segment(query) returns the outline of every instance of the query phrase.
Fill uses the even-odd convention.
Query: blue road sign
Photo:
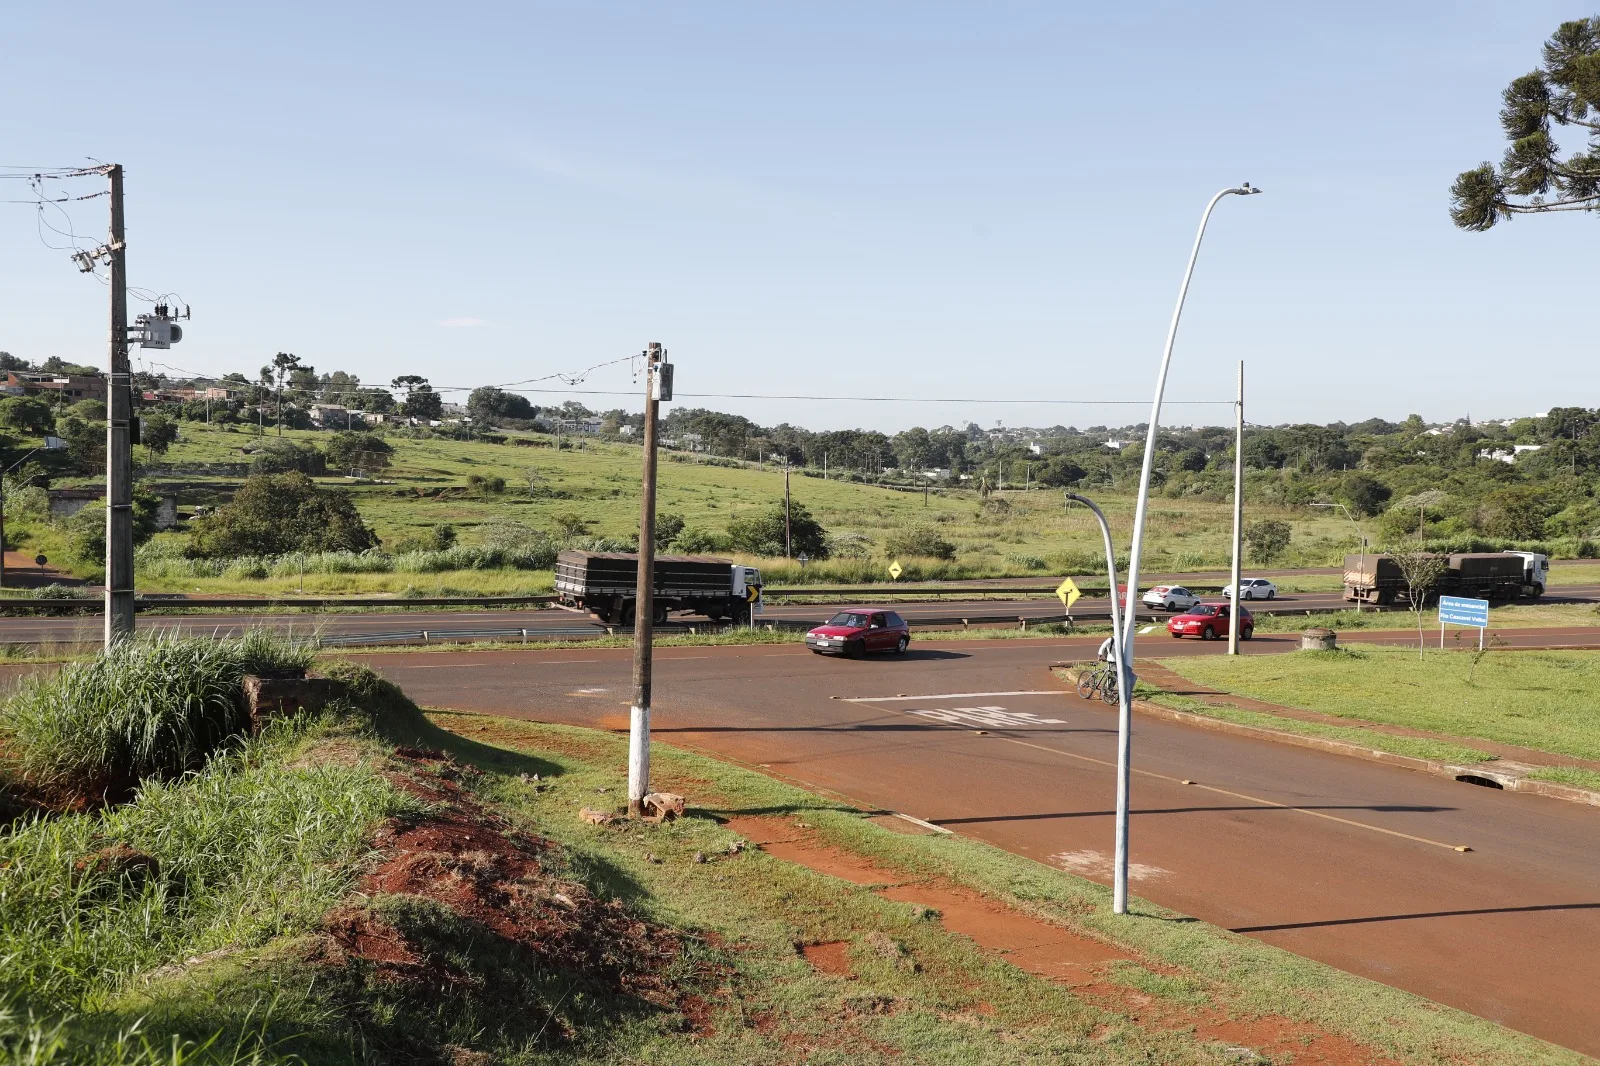
[[[1445,596],[1439,598],[1439,619],[1442,625],[1446,623],[1482,628],[1487,628],[1489,621],[1489,601],[1485,599]]]

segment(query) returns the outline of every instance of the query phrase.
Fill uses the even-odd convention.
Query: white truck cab
[[[759,569],[738,564],[733,564],[732,569],[732,592],[735,598],[743,598],[752,602],[759,597],[763,583]],[[753,589],[755,594],[751,595]]]
[[[1549,567],[1549,557],[1543,554],[1521,551],[1513,551],[1505,553],[1521,557],[1524,561],[1523,595],[1536,598],[1543,595],[1548,585]]]

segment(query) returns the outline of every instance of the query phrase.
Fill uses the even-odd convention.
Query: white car
[[[1177,586],[1158,585],[1147,591],[1142,597],[1142,602],[1147,606],[1163,608],[1168,611],[1185,610],[1200,603],[1200,598],[1185,588]]]
[[[1275,584],[1266,579],[1259,579],[1241,578],[1240,585],[1242,590],[1240,599],[1245,601],[1262,599],[1271,600],[1275,598],[1277,591]],[[1233,595],[1233,587],[1229,585],[1222,588],[1222,596],[1232,599]]]

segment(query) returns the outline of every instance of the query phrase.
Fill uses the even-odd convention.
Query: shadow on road
[[[1535,905],[1520,907],[1491,908],[1428,912],[1351,918],[1311,922],[1277,924],[1233,928],[1232,932],[1243,934],[1304,929],[1323,928],[1396,921],[1465,916],[1587,910],[1600,909],[1600,903]]]
[[[1283,807],[1255,805],[1136,809],[1129,811],[1132,816],[1147,815],[1225,812],[1264,812],[1331,810],[1385,813],[1440,813],[1458,810],[1451,807],[1430,806],[1370,805],[1351,804],[1347,805],[1301,805],[1294,807]],[[931,819],[935,824],[945,826],[1090,817],[1111,817],[1116,813],[1111,810],[1082,811]]]

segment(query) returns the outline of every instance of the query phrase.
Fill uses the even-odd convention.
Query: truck
[[[1444,567],[1438,578],[1427,587],[1416,591],[1425,603],[1441,595],[1507,600],[1542,596],[1548,583],[1549,556],[1531,552],[1511,551],[1492,553],[1458,553],[1442,556]],[[1346,555],[1343,580],[1345,601],[1389,605],[1410,594],[1399,565],[1391,554],[1380,553]]]
[[[653,620],[657,623],[665,622],[672,611],[700,614],[713,621],[730,619],[737,623],[748,622],[752,608],[759,601],[763,582],[759,569],[724,559],[698,556],[657,556],[654,561]],[[609,625],[631,625],[635,619],[639,556],[635,553],[565,550],[557,555],[554,590],[561,605],[591,612]]]

